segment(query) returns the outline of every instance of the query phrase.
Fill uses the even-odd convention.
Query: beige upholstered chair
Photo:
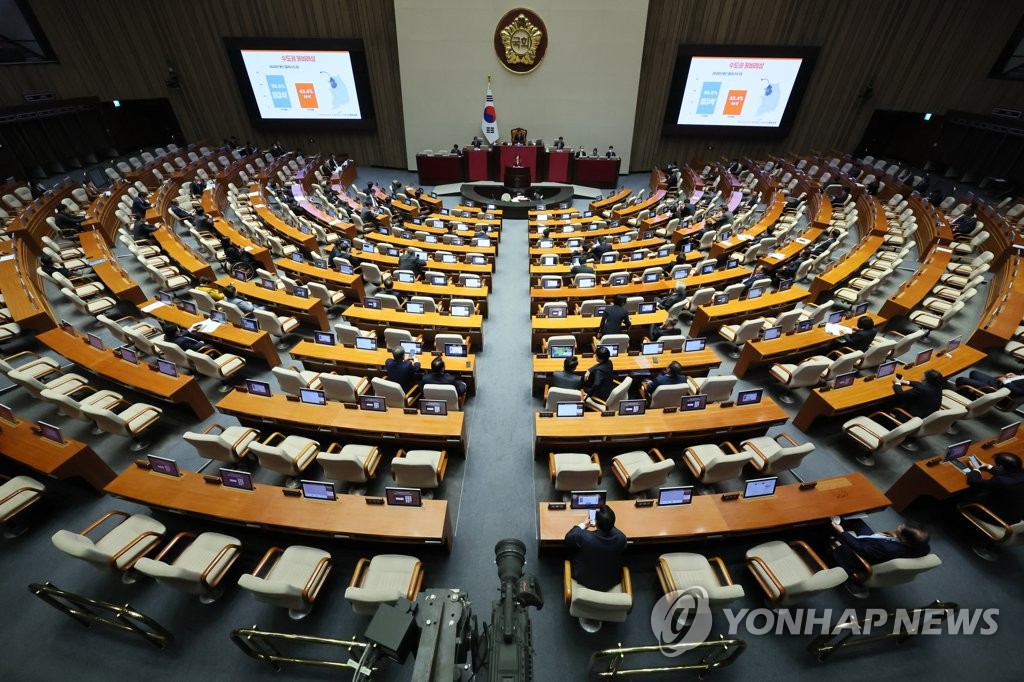
[[[740,477],[743,469],[754,457],[754,452],[745,450],[737,450],[732,443],[726,441],[720,446],[713,444],[702,444],[689,447],[684,450],[683,460],[694,477],[703,484],[708,485]]]
[[[326,451],[320,451],[316,458],[323,468],[325,477],[333,481],[362,484],[368,481],[374,477],[381,458],[379,447],[356,444],[349,444],[342,446],[337,443],[332,443]]]
[[[619,483],[631,494],[638,494],[655,487],[663,485],[674,466],[674,460],[666,459],[657,448],[651,448],[650,452],[638,451],[632,451],[615,456],[612,461],[612,470]]]
[[[728,401],[731,397],[733,391],[738,381],[738,377],[734,375],[729,374],[727,375],[722,375],[703,377],[687,377],[688,383],[694,395],[703,394],[707,395],[707,403],[721,402]]]
[[[286,487],[297,487],[298,483],[297,478],[315,459],[320,450],[319,444],[314,440],[300,436],[290,435],[286,436],[279,432],[274,432],[263,441],[253,440],[249,446],[250,452],[258,458],[260,466],[288,477]]]
[[[910,558],[898,558],[872,565],[861,556],[852,552],[861,564],[862,568],[849,576],[850,580],[847,584],[848,591],[854,596],[860,598],[867,598],[871,588],[886,587],[910,582],[919,574],[938,567],[943,563],[936,554],[930,553],[922,557]]]
[[[278,547],[270,548],[252,573],[243,574],[238,581],[239,586],[252,592],[257,600],[288,609],[290,618],[297,620],[305,617],[313,606],[333,566],[331,555],[327,552],[316,548],[294,545],[283,550]]]
[[[52,536],[52,542],[59,549],[67,554],[85,561],[102,570],[115,569],[125,574],[133,569],[137,561],[159,545],[166,531],[164,525],[150,517],[140,514],[131,515],[126,512],[115,510],[107,513],[78,533],[65,530],[60,530]],[[89,538],[88,534],[109,519],[119,517],[117,524],[96,541]],[[132,581],[127,576],[125,581]]]
[[[57,405],[61,414],[83,421],[92,421],[83,411],[81,406],[88,405],[103,408],[108,408],[116,404],[124,397],[112,391],[104,390],[99,391],[89,386],[84,386],[74,393],[80,398],[74,398],[62,392],[45,389],[39,394],[41,398]],[[97,434],[103,432],[98,430]]]
[[[582,626],[589,632],[597,632],[603,622],[624,622],[632,609],[633,597],[630,573],[627,567],[622,567],[622,581],[607,591],[592,590],[581,585],[572,577],[571,561],[566,560],[564,564],[564,599],[569,608],[570,615],[579,618]]]
[[[593,410],[602,411],[613,411],[617,410],[620,402],[628,398],[628,392],[632,382],[632,377],[626,377],[617,383],[605,401],[592,396],[586,398],[585,402],[585,406]]]
[[[556,412],[558,403],[563,402],[581,402],[583,399],[583,393],[579,390],[554,387],[546,387],[544,396],[545,402],[545,411],[552,412]]]
[[[422,562],[414,557],[390,554],[376,556],[371,559],[361,558],[357,563],[348,587],[345,592],[345,597],[357,614],[373,616],[380,604],[394,604],[400,597],[414,601],[422,586],[424,575]]]
[[[959,391],[971,392],[970,398],[956,391],[946,389],[942,393],[942,408],[957,406],[963,408],[966,412],[957,419],[973,419],[981,416],[989,411],[1010,396],[1010,390],[1006,388],[986,392],[970,387],[959,387]]]
[[[596,452],[589,455],[582,453],[558,453],[550,452],[549,457],[549,474],[556,491],[563,492],[575,490],[593,490],[599,485],[602,476],[600,462]]]
[[[191,366],[200,374],[221,380],[220,392],[225,393],[232,389],[230,378],[246,366],[245,360],[237,355],[219,352],[213,349],[209,349],[202,352],[191,350],[185,350],[186,357],[190,360]]]
[[[444,479],[447,463],[447,454],[445,450],[408,450],[400,449],[391,462],[391,472],[397,486],[402,487],[426,489],[436,489]]]
[[[121,400],[108,407],[100,407],[93,405],[81,404],[82,413],[93,421],[100,430],[109,433],[129,437],[134,441],[129,450],[133,451],[139,451],[147,447],[148,443],[143,438],[143,434],[156,424],[162,414],[162,409],[143,403],[130,403],[125,400]],[[126,406],[119,412],[114,412],[112,408]]]
[[[350,403],[358,403],[358,396],[366,393],[370,387],[370,381],[363,377],[348,375],[341,375],[330,373],[323,373],[318,376],[327,399]]]
[[[201,432],[184,432],[183,439],[194,446],[201,457],[228,463],[235,463],[246,457],[249,451],[249,446],[259,437],[259,432],[252,428],[241,426],[225,427],[215,422]],[[216,429],[218,433],[210,433]]]
[[[777,395],[780,401],[787,404],[795,403],[796,399],[792,392],[793,388],[812,387],[822,382],[822,374],[831,366],[831,361],[823,356],[816,356],[803,361],[798,365],[781,363],[773,365],[769,370],[769,374],[786,388]]]
[[[371,381],[375,396],[384,397],[387,408],[402,408],[411,406],[415,404],[420,390],[418,384],[411,387],[408,392],[404,392],[400,384],[378,377],[374,377]]]
[[[183,532],[177,535],[152,559],[145,557],[139,559],[135,566],[136,570],[162,583],[189,594],[197,595],[202,603],[211,603],[220,597],[222,580],[241,554],[241,542],[233,537],[213,532],[205,532],[197,536],[191,533]],[[174,558],[170,559],[171,552],[180,544],[186,545]]]
[[[849,574],[840,567],[828,568],[811,548],[804,541],[794,541],[788,544],[780,541],[771,541],[751,548],[746,554],[746,561],[749,570],[763,590],[768,600],[781,607],[788,606],[816,593],[839,586],[847,580]],[[800,550],[806,555],[801,557]]]
[[[15,476],[4,481],[0,486],[0,525],[5,526],[5,533],[9,538],[18,534],[18,530],[14,528],[12,522],[16,521],[19,515],[40,500],[45,489],[43,484],[27,476]]]
[[[425,384],[422,388],[422,399],[433,400],[441,400],[446,402],[448,412],[462,411],[465,398],[465,393],[460,397],[455,386],[442,384]]]
[[[697,587],[701,588],[707,593],[709,604],[713,606],[724,605],[744,596],[743,586],[734,584],[727,568],[720,557],[707,558],[700,554],[679,552],[660,555],[656,570],[661,587],[665,595],[673,595]]]
[[[796,443],[789,435],[783,433],[774,437],[762,436],[742,441],[740,445],[742,449],[753,452],[755,456],[751,460],[754,467],[762,474],[773,474],[781,471],[795,469],[803,459],[815,449],[814,444],[809,442],[801,445]]]
[[[975,554],[986,561],[995,561],[999,559],[998,548],[1016,546],[1024,543],[1024,521],[1011,524],[1002,519],[986,506],[979,503],[968,503],[959,506],[958,510],[963,517],[983,535],[984,544],[977,544],[971,547]]]
[[[650,396],[650,406],[652,409],[668,407],[679,407],[682,397],[692,395],[693,393],[691,386],[687,383],[658,386]],[[646,392],[642,389],[642,393]]]
[[[320,373],[301,369],[293,365],[288,367],[275,367],[271,370],[279,385],[282,392],[293,397],[299,397],[301,389],[319,389],[323,388],[320,377]]]
[[[266,331],[273,337],[278,339],[277,348],[282,349],[288,349],[288,344],[284,339],[298,328],[299,322],[294,317],[288,316],[279,316],[269,311],[260,309],[256,309],[253,314],[258,321],[260,329]]]
[[[858,461],[865,466],[873,466],[875,454],[897,446],[919,429],[922,424],[922,419],[913,416],[902,423],[892,415],[882,412],[876,412],[868,416],[859,416],[843,424],[842,430],[867,452],[857,456]]]

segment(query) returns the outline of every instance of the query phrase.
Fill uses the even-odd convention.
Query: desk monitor
[[[358,336],[355,339],[355,348],[359,350],[376,351],[378,347],[376,337]]]
[[[332,332],[314,331],[314,342],[318,344],[331,346],[336,345],[336,335]]]
[[[358,398],[358,402],[360,409],[370,411],[385,412],[387,409],[385,398],[378,396],[359,395]]]
[[[743,498],[748,499],[773,496],[775,492],[778,477],[768,477],[764,478],[746,480],[743,493]]]
[[[945,352],[949,354],[956,350],[961,344],[962,340],[962,336],[957,336],[950,339],[947,345]]]
[[[343,263],[339,263],[338,268],[340,274],[349,275],[354,275],[354,270],[351,264],[346,263],[342,262]]]
[[[584,402],[557,402],[556,417],[582,417],[584,413]]]
[[[443,400],[425,399],[420,399],[419,404],[420,412],[422,415],[441,416],[446,416],[448,413],[447,406],[447,401]]]
[[[716,293],[713,300],[713,305],[723,305],[729,302],[729,294],[725,293]]]
[[[856,371],[853,371],[836,376],[833,388],[838,389],[847,387],[853,384],[858,374]]]
[[[1020,423],[1021,422],[1017,422],[1005,426],[1001,429],[996,437],[994,444],[1001,444],[1014,439],[1016,436]]]
[[[198,314],[198,310],[196,304],[190,301],[180,301],[180,309],[189,314],[194,315]]]
[[[307,287],[303,286],[295,286],[292,292],[294,296],[305,299],[309,299],[309,291]]]
[[[463,282],[463,286],[470,288],[482,288],[482,280],[477,277],[466,277]],[[443,277],[440,276],[441,282],[433,282],[434,284],[443,285],[445,284]],[[438,279],[436,276],[434,280]]]
[[[593,216],[593,211],[589,210],[583,212],[583,218],[589,218]]]
[[[627,234],[628,235],[624,235],[619,239],[619,243],[628,243],[632,241],[632,236]],[[591,227],[587,229],[596,229],[596,227]]]
[[[362,251],[368,253],[373,253],[377,250],[373,243],[366,242],[361,245]]]
[[[658,249],[657,254],[659,257],[664,257],[670,255],[672,251],[671,247],[666,246]]]
[[[797,324],[797,332],[800,333],[809,331],[813,326],[815,322],[811,319],[807,319],[805,320],[800,320]]]
[[[557,319],[563,319],[567,317],[568,311],[567,307],[563,305],[558,306],[552,306],[547,308],[545,312],[548,318]]]
[[[314,267],[322,269],[327,269],[327,261],[317,258],[313,258],[312,263]]]
[[[709,263],[701,266],[701,274],[710,274],[714,272],[715,268],[715,263]]]
[[[538,248],[552,248],[554,245],[554,241],[550,239],[542,239],[538,241]]]
[[[217,323],[226,323],[227,319],[226,312],[218,310],[213,310],[210,314],[210,320]]]
[[[625,286],[628,282],[628,277],[624,275],[617,275],[610,278],[610,286]]]
[[[574,355],[574,347],[570,345],[549,345],[548,350],[549,356],[552,358],[563,359]]]
[[[269,397],[273,394],[269,383],[267,382],[249,379],[246,379],[245,383],[247,391],[249,394],[262,397]]]
[[[406,303],[405,312],[412,314],[423,314],[425,311],[424,304],[420,302],[407,301]]]
[[[620,401],[618,414],[621,416],[634,415],[642,415],[645,413],[646,403],[645,399],[630,399]]]
[[[607,492],[603,490],[589,490],[585,491],[570,491],[570,509],[598,509],[606,504]]]
[[[0,404],[0,420],[1,420],[10,424],[15,425],[19,423],[11,410],[8,406]]]
[[[747,300],[752,300],[761,297],[765,290],[761,287],[751,287],[748,291]]]
[[[105,350],[105,346],[101,338],[96,335],[92,333],[87,333],[86,337],[89,344],[91,346],[98,350],[102,351]]]
[[[639,304],[638,309],[638,314],[651,314],[656,312],[656,303],[652,302],[644,302]]]
[[[66,333],[70,334],[73,336],[77,335],[74,326],[69,322],[63,319],[61,319],[59,323],[60,328]]]
[[[220,474],[223,487],[241,490],[250,491],[254,490],[253,478],[251,473],[245,471],[221,468]]]
[[[55,443],[63,445],[65,442],[60,428],[56,426],[41,421],[37,423],[39,430],[39,435]]]
[[[915,365],[920,365],[928,362],[931,360],[934,349],[927,349],[920,352],[916,357],[915,361]]]
[[[877,378],[882,378],[893,374],[899,362],[894,360],[879,364],[877,371]]]
[[[422,491],[417,488],[408,488],[386,487],[386,497],[388,506],[417,507],[422,507]]]
[[[618,254],[614,253],[607,253],[602,256],[600,262],[603,264],[608,264],[616,262]]]
[[[175,460],[150,454],[147,457],[151,470],[157,473],[177,478],[181,476]]]
[[[167,305],[171,305],[173,302],[173,295],[169,292],[161,290],[157,292],[157,300]]]
[[[859,303],[854,309],[853,313],[853,317],[858,317],[866,314],[868,307],[869,303]]]
[[[337,497],[334,484],[330,482],[306,480],[301,480],[300,485],[303,498],[328,501],[335,501]]]
[[[413,283],[415,280],[415,274],[408,272],[398,272],[398,281],[401,283]]]
[[[415,251],[414,254],[417,259],[422,263],[426,263],[428,259],[428,253],[424,251]],[[389,255],[397,256],[398,252],[397,249],[389,249]],[[392,255],[391,251],[395,251]]]
[[[843,317],[843,311],[837,311],[829,314],[827,320],[828,323],[833,324],[838,324],[842,321]]]
[[[258,332],[260,328],[258,320],[254,318],[245,317],[241,319],[241,328],[246,331],[253,332]]]
[[[684,352],[696,352],[705,350],[706,344],[706,338],[702,337],[697,338],[687,339],[684,343]]]
[[[386,255],[390,257],[399,257],[400,253],[397,248],[387,248]],[[416,252],[416,258],[422,262],[426,262],[426,254],[422,252]]]
[[[437,236],[432,234],[428,234],[424,236],[424,243],[434,244],[438,243]]]
[[[462,343],[444,343],[444,355],[450,357],[467,357],[468,351],[466,344]]]
[[[693,486],[676,486],[672,487],[664,487],[659,489],[657,502],[657,506],[678,506],[688,504],[692,502],[693,490]]]
[[[741,406],[746,405],[756,404],[761,401],[763,393],[763,389],[751,389],[753,390],[741,391],[738,394],[736,404]]]
[[[132,364],[138,364],[138,355],[135,349],[131,346],[127,345],[123,345],[118,349],[121,359]]]
[[[763,337],[763,341],[768,341],[776,339],[780,337],[782,333],[782,327],[778,326],[774,326],[764,330]]]
[[[697,394],[699,395],[688,396],[684,396],[681,398],[680,411],[692,411],[705,409],[707,404],[707,394]]]
[[[471,313],[470,306],[463,304],[453,304],[450,308],[451,315],[455,317],[469,317]]]
[[[157,367],[159,372],[170,377],[178,377],[177,367],[171,362],[161,359],[157,359]]]
[[[793,286],[794,280],[790,279],[780,281],[778,288],[778,292],[784,292],[788,290]]]
[[[326,405],[325,391],[316,389],[301,388],[299,392],[300,394],[300,400],[302,403],[322,406]]]
[[[570,248],[579,248],[583,246],[583,240],[578,238],[573,238],[566,241],[566,246]]]
[[[691,241],[686,241],[683,245],[683,254],[687,254],[693,251],[694,245],[695,244]]]
[[[654,234],[653,230],[647,230],[640,235],[641,239],[645,241],[653,238]]]
[[[375,298],[371,297],[365,299],[364,303],[364,307],[368,309],[374,310],[378,310],[382,309],[382,304],[380,299]]]
[[[642,355],[646,356],[661,355],[664,351],[664,342],[644,342],[642,345]]]
[[[453,264],[457,262],[456,257],[452,254],[445,253],[441,255],[441,262],[448,264]],[[475,264],[483,264],[474,259],[471,261]]]
[[[486,248],[491,246],[491,240],[488,238],[479,238],[475,240],[475,246]]]
[[[611,358],[617,357],[619,353],[619,346],[615,344],[601,344],[597,346],[602,349],[602,347],[607,349]]]
[[[947,448],[945,459],[947,461],[951,461],[956,460],[966,455],[971,443],[970,439],[956,443],[950,444]]]
[[[551,255],[543,255],[540,259],[540,264],[543,266],[553,266],[557,264],[558,260],[557,256]]]
[[[300,224],[298,228],[301,233],[304,234],[311,234],[312,231],[308,226]],[[300,255],[300,259],[301,258],[301,254],[292,254],[295,255]]]
[[[577,288],[592,288],[596,286],[596,278],[590,277],[585,277],[577,280],[576,285]]]
[[[739,259],[728,259],[726,263],[726,269],[732,269],[738,267],[739,263]],[[726,236],[725,239],[729,239]]]
[[[304,261],[302,253],[298,252],[296,252],[291,254],[291,258],[294,262],[301,263]]]
[[[260,277],[260,285],[265,289],[273,291],[277,290],[277,285],[274,279],[264,277]]]
[[[428,283],[433,286],[447,286],[447,281],[444,275],[431,275],[428,279]]]
[[[422,352],[422,343],[414,341],[402,340],[400,343],[401,348],[410,356],[420,355]]]
[[[678,268],[673,272],[672,277],[676,280],[683,279],[689,276],[690,272],[689,268]]]
[[[560,288],[561,284],[561,281],[557,279],[543,279],[543,288],[547,289],[551,289]]]

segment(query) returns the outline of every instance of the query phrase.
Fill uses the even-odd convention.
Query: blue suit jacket
[[[607,591],[622,581],[622,566],[621,557],[627,543],[625,535],[615,527],[607,533],[600,531],[585,531],[575,525],[567,534],[565,538],[568,545],[578,550],[572,565],[572,577],[584,587],[600,591]]]
[[[389,381],[395,382],[402,386],[403,391],[407,392],[416,384],[416,374],[420,368],[418,361],[414,363],[406,359],[399,361],[393,358],[388,358],[385,363],[386,376]]]

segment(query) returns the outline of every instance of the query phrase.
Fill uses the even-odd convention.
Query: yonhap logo
[[[668,657],[677,656],[705,641],[710,634],[712,627],[712,618],[707,591],[703,587],[696,586],[680,591],[669,593],[657,602],[651,614],[651,626],[662,654]]]

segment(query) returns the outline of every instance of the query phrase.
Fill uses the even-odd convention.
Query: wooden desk
[[[541,340],[551,335],[572,334],[576,335],[577,347],[589,346],[597,334],[601,321],[601,317],[585,317],[581,315],[570,315],[564,318],[532,317],[532,348],[535,352],[541,349]],[[653,313],[630,315],[632,326],[628,331],[632,344],[637,344],[646,334],[651,323],[659,325],[668,317],[667,311],[659,309]]]
[[[613,212],[612,219],[625,220],[634,216],[645,210],[651,210],[660,203],[666,194],[666,190],[662,189],[658,189],[657,191],[653,191],[648,198],[640,202],[627,207],[621,208]]]
[[[465,456],[467,444],[464,412],[450,412],[444,417],[416,414],[405,414],[402,409],[392,408],[384,412],[349,409],[341,402],[330,401],[324,406],[312,405],[290,400],[284,394],[276,394],[270,397],[258,397],[236,390],[227,394],[216,406],[219,412],[238,418],[241,423],[264,431],[269,428],[287,431],[312,432],[319,438],[345,439],[375,445],[391,445],[407,448],[409,443],[422,444],[452,450]]]
[[[667,269],[676,264],[676,254],[671,254],[664,256],[658,256],[650,257],[639,260],[620,261],[609,263],[595,263],[591,264],[597,276],[620,271],[643,270],[648,268],[657,267]],[[544,275],[557,275],[568,276],[570,272],[570,266],[567,262],[551,266],[537,265],[530,264],[530,275],[536,277]],[[699,253],[693,259],[700,258]]]
[[[692,337],[699,337],[724,325],[741,322],[754,317],[768,316],[791,308],[808,297],[810,292],[794,284],[788,291],[767,293],[754,300],[733,300],[721,305],[703,305],[697,307],[689,332]]]
[[[424,270],[435,270],[447,273],[459,274],[465,273],[479,275],[489,286],[494,267],[494,262],[486,262],[482,264],[475,264],[457,261],[453,263],[446,263],[440,260],[429,259],[424,265]],[[376,252],[360,251],[355,254],[361,261],[375,263],[382,270],[390,271],[397,268],[399,258]]]
[[[794,426],[806,432],[818,417],[839,415],[854,411],[866,410],[894,398],[893,382],[889,376],[880,380],[856,379],[853,385],[837,390],[823,391],[819,389],[812,390],[793,421]],[[927,369],[935,369],[945,377],[956,374],[985,358],[985,353],[968,346],[962,345],[953,352],[950,358],[941,355],[924,364],[907,369],[898,368],[896,372],[902,374],[904,380],[920,381]]]
[[[997,346],[1002,346],[1013,337],[1024,316],[1024,276],[1019,276],[1024,259],[1015,254],[1003,260],[989,283],[985,310],[980,318],[978,326],[967,342],[970,346],[983,350]]]
[[[368,241],[388,244],[401,249],[411,247],[428,252],[433,251],[447,251],[453,253],[469,254],[470,253],[483,254],[492,258],[497,255],[497,246],[493,245],[486,247],[476,246],[469,244],[458,245],[454,244],[446,244],[442,242],[432,243],[411,239],[406,239],[392,235],[385,235],[378,232],[366,233],[365,237]]]
[[[798,484],[780,485],[772,497],[723,501],[720,494],[695,495],[691,504],[685,507],[662,507],[637,508],[632,501],[611,501],[607,504],[615,511],[617,527],[633,542],[639,544],[670,543],[705,540],[783,530],[806,525],[827,524],[830,517],[879,511],[889,506],[888,498],[861,473],[851,473],[843,476],[819,480],[815,488],[801,492]],[[563,546],[565,535],[571,527],[587,517],[584,510],[549,510],[546,502],[540,502],[538,517],[538,534],[541,548]]]
[[[952,249],[940,246],[936,246],[928,255],[926,259],[911,278],[903,283],[885,302],[880,311],[881,316],[888,319],[903,315],[907,315],[913,310],[928,296],[939,281],[940,277],[946,273],[946,268],[952,258]]]
[[[772,196],[765,211],[757,223],[738,235],[732,237],[728,240],[717,241],[713,244],[709,254],[709,258],[718,258],[736,250],[745,249],[751,240],[761,235],[775,224],[781,216],[785,203],[785,196],[780,192],[775,192]],[[749,237],[744,239],[744,235]]]
[[[201,421],[214,413],[213,406],[194,377],[182,375],[171,377],[150,369],[146,364],[135,365],[120,359],[114,355],[111,349],[101,351],[88,344],[84,337],[70,335],[58,327],[38,335],[37,339],[54,352],[86,370],[111,382],[128,388],[160,401],[178,404],[189,407]]]
[[[710,370],[721,366],[721,360],[715,352],[707,348],[702,351],[687,352],[679,351],[667,351],[659,356],[627,355],[617,357],[613,359],[614,374],[618,378],[638,372],[658,373],[674,361],[680,362],[686,375],[706,375]],[[556,358],[533,356],[533,396],[542,397],[544,387],[553,373],[562,370],[564,359]],[[591,353],[588,358],[577,354],[580,370],[585,371],[588,366],[596,362]]]
[[[61,445],[33,433],[34,423],[21,419],[14,425],[0,419],[0,453],[12,460],[39,473],[58,479],[80,477],[99,492],[116,476],[112,469],[85,443],[67,439],[66,443]]]
[[[215,282],[222,289],[228,286],[234,286],[238,292],[251,301],[263,304],[281,313],[298,317],[312,323],[319,329],[323,331],[329,331],[330,327],[325,308],[321,300],[314,297],[302,298],[286,293],[283,289],[273,290],[265,289],[253,281],[243,281],[230,277],[223,277]]]
[[[657,237],[639,240],[606,242],[610,244],[613,250],[619,252],[624,259],[629,252],[641,249],[655,251],[665,245],[665,241]],[[579,249],[563,246],[555,246],[547,247],[531,246],[529,252],[532,259],[544,255],[558,255],[562,262],[569,263],[571,254]],[[687,261],[702,259],[702,255],[694,251],[687,255]]]
[[[361,303],[365,300],[365,291],[364,282],[361,274],[356,274],[356,269],[352,275],[346,275],[329,268],[319,268],[308,262],[298,262],[288,258],[280,258],[275,261],[276,267],[301,282],[307,282],[311,281],[320,283],[332,290],[341,290],[350,301],[354,300]]]
[[[80,243],[88,262],[103,260],[91,267],[107,289],[109,289],[115,298],[128,301],[137,306],[146,300],[146,296],[139,285],[118,263],[116,256],[108,246],[99,230],[91,230],[80,234]]]
[[[643,296],[648,300],[655,295],[662,295],[674,290],[677,284],[684,284],[690,292],[702,287],[718,287],[744,279],[752,273],[748,268],[738,267],[715,271],[706,275],[692,275],[679,280],[665,279],[650,283],[632,283],[621,286],[604,285],[590,288],[561,287],[557,289],[547,289],[539,287],[531,287],[530,292],[531,302],[542,303],[548,301],[559,301],[576,302],[595,299],[608,299],[619,294],[629,296]]]
[[[420,280],[412,283],[400,282],[396,279],[392,279],[394,290],[410,296],[428,296],[445,301],[452,298],[464,298],[471,299],[479,308],[480,315],[486,319],[488,315],[488,307],[487,303],[489,288],[481,281],[482,286],[476,287],[459,286],[454,284],[440,285],[432,285]]]
[[[811,226],[794,239],[780,249],[775,249],[771,252],[758,259],[758,264],[772,270],[800,255],[808,248],[824,233],[824,228],[817,226]],[[780,254],[773,257],[770,253]]]
[[[214,331],[207,333],[194,332],[219,347],[226,347],[229,352],[259,358],[272,368],[281,365],[280,356],[274,345],[274,340],[267,331],[250,332],[228,323],[222,323]],[[208,319],[200,314],[194,315],[174,306],[165,305],[155,300],[149,300],[139,307],[146,309],[145,313],[163,322],[172,322],[187,329],[193,325]]]
[[[222,236],[227,237],[232,244],[242,249],[259,262],[260,266],[273,273],[275,270],[271,253],[267,248],[257,245],[241,234],[234,226],[231,222],[223,218],[218,217],[214,219],[215,230]]]
[[[660,444],[682,442],[716,442],[726,439],[733,441],[766,433],[772,426],[785,423],[788,419],[786,412],[766,395],[759,404],[724,408],[720,403],[709,404],[705,410],[685,412],[665,413],[660,409],[651,410],[642,415],[603,417],[600,412],[588,411],[580,418],[543,417],[535,414],[535,457],[543,456],[552,451],[559,452],[573,447],[590,448],[619,448],[631,446],[642,448]]]
[[[482,316],[478,314],[467,317],[456,317],[446,314],[424,312],[423,314],[408,313],[401,310],[382,309],[376,310],[353,305],[346,310],[343,315],[350,323],[363,329],[375,331],[378,339],[384,340],[384,330],[389,327],[409,330],[413,335],[422,334],[425,343],[432,344],[436,333],[452,333],[469,336],[471,348],[483,350]]]
[[[622,189],[606,198],[593,201],[589,204],[589,209],[595,213],[602,211],[611,209],[614,204],[622,202],[631,195],[631,190],[627,188]]]
[[[166,226],[161,226],[153,235],[165,253],[194,279],[206,278],[212,281],[216,278],[213,269],[206,259],[181,241],[179,237]]]
[[[367,505],[365,497],[341,494],[332,502],[285,496],[280,487],[255,483],[255,491],[234,490],[206,483],[201,474],[185,471],[178,479],[131,466],[106,486],[106,491],[115,497],[154,508],[189,514],[208,520],[292,534],[312,535],[357,542],[380,542],[427,545],[442,545],[450,551],[453,537],[447,502],[443,500],[423,500],[423,507],[415,508]]]
[[[879,250],[883,241],[883,234],[872,234],[859,243],[858,246],[837,263],[821,274],[815,277],[811,284],[810,292],[812,301],[817,300],[821,295],[829,292],[850,278],[866,264]]]
[[[3,296],[3,306],[10,310],[11,319],[23,329],[45,330],[53,328],[57,322],[46,297],[44,287],[40,277],[36,271],[38,260],[22,239],[15,239],[0,243],[0,292]],[[16,251],[11,250],[16,246]]]

